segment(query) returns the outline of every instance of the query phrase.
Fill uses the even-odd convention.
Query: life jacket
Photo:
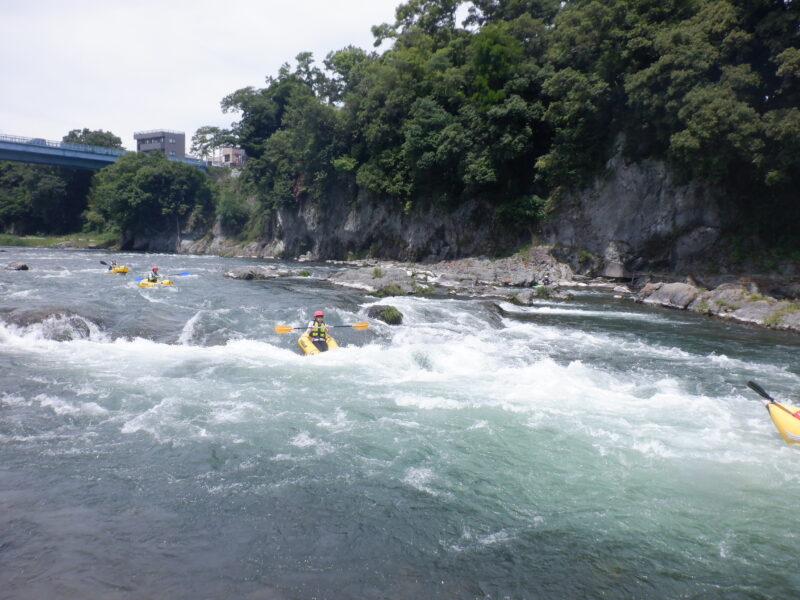
[[[148,276],[148,281],[153,282],[159,281],[158,280],[160,276],[158,274],[151,271]]]
[[[316,340],[325,341],[327,337],[326,327],[324,323],[318,323],[314,321],[309,334],[312,340]]]

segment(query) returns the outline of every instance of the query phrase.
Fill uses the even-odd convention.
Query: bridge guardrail
[[[0,141],[4,141],[13,143],[30,144],[40,146],[44,146],[57,149],[67,149],[80,152],[91,152],[95,154],[103,154],[115,156],[120,156],[127,153],[127,150],[92,145],[69,142],[59,142],[46,140],[42,138],[28,138],[24,137],[0,134]]]
[[[29,145],[51,148],[59,150],[68,150],[74,152],[83,153],[86,155],[95,155],[95,160],[105,161],[107,159],[100,159],[97,155],[113,156],[117,158],[130,152],[136,152],[121,149],[70,142],[59,142],[46,140],[42,138],[31,138],[2,134],[0,134],[0,143],[4,142],[12,144]],[[205,171],[207,168],[205,161],[191,157],[167,157],[171,160],[175,160],[201,169]],[[92,160],[92,156],[81,156],[78,160]],[[109,162],[115,162],[115,158]]]

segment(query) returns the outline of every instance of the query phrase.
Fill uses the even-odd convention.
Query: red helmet
[[[324,313],[321,311],[317,311],[313,313],[314,318],[319,317],[324,317]]]
[[[159,267],[158,269],[158,266],[153,266],[152,269],[154,271],[158,271]]]

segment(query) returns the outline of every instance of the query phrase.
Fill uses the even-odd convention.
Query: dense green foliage
[[[800,5],[789,0],[472,0],[411,0],[397,7],[395,23],[373,27],[377,45],[390,38],[393,47],[381,54],[350,47],[329,54],[319,69],[308,52],[298,56],[295,70],[286,65],[262,89],[244,88],[223,99],[223,110],[240,112],[240,120],[229,130],[209,129],[197,140],[211,145],[215,139],[239,143],[249,154],[246,176],[259,192],[265,209],[309,198],[324,199],[335,189],[366,189],[409,208],[415,203],[444,202],[453,205],[476,196],[495,202],[497,222],[509,226],[533,226],[549,201],[557,200],[561,189],[583,185],[601,170],[620,139],[629,158],[659,157],[670,161],[679,176],[716,186],[744,216],[742,220],[774,241],[800,226],[800,207],[794,192],[800,182],[800,107]],[[463,24],[456,23],[456,9],[468,5],[469,15]]]
[[[63,137],[62,141],[66,142],[97,146],[118,149],[123,149],[122,139],[112,133],[101,130],[94,131],[85,128],[81,130],[75,129],[70,131],[67,135]]]
[[[206,217],[213,212],[214,193],[208,175],[194,166],[168,160],[161,153],[147,154],[126,153],[112,165],[97,172],[87,169],[33,165],[0,161],[0,230],[17,234],[60,234],[79,231],[83,229],[97,232],[138,233],[148,234],[183,227],[193,217]],[[70,131],[61,141],[122,149],[121,139],[109,132],[84,129]],[[225,221],[233,225],[242,225],[247,219],[247,213],[242,213],[236,197],[229,199],[230,193],[221,204],[220,210]]]
[[[86,208],[87,196],[91,183],[92,171],[76,168],[46,166],[0,161],[0,231],[8,231],[22,235],[36,233],[61,234],[80,230],[83,223],[83,213]],[[61,141],[122,149],[121,139],[111,133],[100,130],[94,131],[84,128],[83,130],[73,129]]]
[[[161,232],[170,227],[180,230],[190,215],[202,216],[213,210],[213,192],[207,175],[195,167],[179,162],[168,160],[162,153],[129,153],[122,156],[113,164],[99,171],[94,177],[89,199],[88,222],[100,229],[110,227],[122,233],[131,232],[147,234]]]
[[[579,188],[600,174],[609,157],[619,148],[633,161],[653,157],[668,161],[683,181],[699,181],[720,192],[741,225],[732,235],[761,238],[767,245],[800,248],[800,204],[796,197],[800,179],[800,3],[784,0],[408,0],[397,8],[395,22],[373,27],[376,46],[387,40],[392,46],[381,54],[350,46],[328,54],[320,66],[307,51],[266,79],[265,88],[242,88],[222,99],[222,110],[239,114],[231,128],[201,127],[192,139],[192,150],[203,155],[222,145],[240,145],[249,157],[241,179],[217,185],[217,210],[227,234],[259,235],[275,208],[309,201],[331,202],[364,190],[403,211],[434,204],[452,208],[475,197],[493,204],[495,224],[504,231],[532,231],[545,211],[562,197],[562,190]],[[150,228],[159,220],[207,210],[211,201],[206,179],[152,159],[129,158],[96,174],[88,218],[93,226],[127,229]],[[75,230],[89,178],[53,168],[0,164],[0,230],[22,232]],[[115,135],[85,130],[72,130],[65,140],[114,146]],[[465,7],[469,9],[463,24],[456,17]]]

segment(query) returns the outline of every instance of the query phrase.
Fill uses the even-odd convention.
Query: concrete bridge
[[[45,140],[41,138],[27,138],[0,134],[0,160],[23,162],[93,169],[99,169],[115,162],[121,156],[128,152],[124,150],[66,142],[58,142]],[[203,161],[189,158],[170,158],[205,170],[206,166]]]

